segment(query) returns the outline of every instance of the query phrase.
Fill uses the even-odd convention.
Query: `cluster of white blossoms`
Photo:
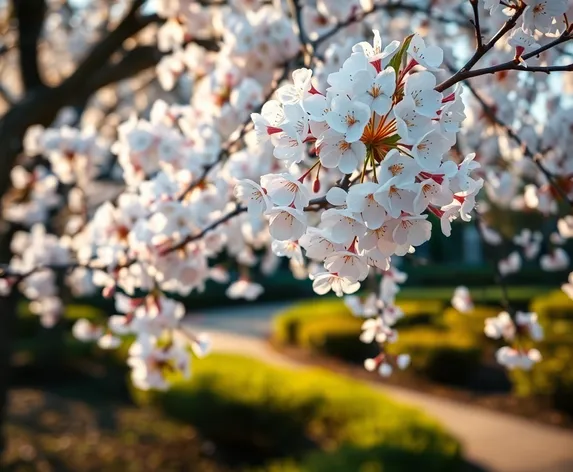
[[[375,342],[380,346],[380,353],[375,357],[364,360],[364,367],[369,371],[377,371],[381,376],[386,377],[390,376],[396,367],[402,370],[406,369],[410,362],[410,356],[406,354],[393,355],[386,351],[385,344],[394,343],[398,338],[398,332],[393,328],[397,321],[405,315],[396,302],[396,296],[399,290],[399,284],[406,281],[408,275],[392,267],[383,272],[378,293],[372,293],[363,301],[358,296],[350,295],[345,297],[345,303],[355,317],[366,318],[362,326],[361,341],[368,344]]]
[[[480,100],[465,96],[468,107],[463,139],[459,140],[460,147],[475,152],[484,169],[485,189],[478,204],[481,213],[487,214],[490,209],[530,214],[537,213],[544,218],[555,218],[557,223],[549,236],[530,229],[518,228],[512,238],[505,242],[505,247],[511,247],[497,264],[502,277],[516,274],[526,265],[526,261],[536,261],[542,270],[552,272],[565,272],[570,270],[570,257],[566,246],[569,238],[564,216],[570,212],[570,204],[573,200],[573,157],[569,151],[573,143],[573,115],[569,99],[564,99],[571,91],[571,74],[563,74],[555,84],[548,84],[544,74],[529,74],[526,69],[502,71],[476,78],[471,85]],[[502,25],[509,17],[516,16],[516,24],[510,31],[507,40],[498,41],[490,52],[480,60],[478,67],[488,68],[517,60],[525,67],[558,65],[566,63],[560,55],[560,50],[547,47],[551,42],[570,39],[572,30],[567,18],[571,16],[573,4],[566,0],[533,0],[525,2],[514,1],[502,2],[486,0],[485,5],[496,24]],[[494,235],[488,244],[500,245],[503,238],[488,231],[487,235],[482,231],[483,236]],[[494,227],[498,226],[495,215],[492,222]],[[531,106],[533,102],[539,104],[539,108]]]
[[[501,127],[466,90],[463,103],[461,80],[441,93],[438,83],[445,55],[448,68],[467,47],[441,49],[428,43],[447,45],[455,33],[473,41],[475,30],[463,27],[471,8],[449,0],[438,0],[415,14],[418,3],[403,5],[396,3],[366,5],[358,0],[316,0],[287,11],[287,4],[240,0],[205,5],[193,0],[160,0],[154,3],[162,24],[151,29],[162,57],[156,69],[158,83],[180,106],[147,95],[145,117],[97,109],[99,115],[109,115],[115,142],[109,146],[91,126],[78,129],[55,122],[49,128],[31,127],[23,145],[28,162],[44,157],[41,166],[18,165],[11,170],[12,194],[2,217],[32,230],[17,234],[11,246],[15,256],[0,277],[1,295],[17,285],[47,326],[53,324],[63,309],[56,283],[62,274],[75,297],[100,292],[114,298],[118,313],[102,327],[81,319],[74,327],[76,337],[113,349],[124,334],[136,337],[128,356],[134,383],[140,388],[166,388],[175,374],[190,375],[189,350],[202,357],[208,349],[205,337],[188,332],[182,322],[185,306],[169,297],[201,292],[209,281],[227,284],[228,297],[255,300],[264,289],[250,278],[254,269],[270,275],[285,257],[295,278],[311,278],[316,293],[343,296],[357,292],[366,278],[382,275],[379,293],[366,299],[346,298],[353,312],[365,319],[361,340],[381,344],[381,355],[367,360],[364,366],[385,376],[409,363],[408,355],[391,356],[383,347],[398,337],[393,325],[402,314],[394,298],[405,275],[390,265],[391,258],[411,254],[431,237],[433,219],[449,237],[453,220],[469,221],[484,180],[487,200],[479,204],[484,213],[489,205],[559,216],[561,197],[544,174],[523,154],[525,144],[537,155],[568,196],[573,198],[573,115],[541,74],[520,81],[512,65],[555,64],[561,53],[553,47],[527,57],[566,29],[567,0],[480,1],[490,13],[493,30],[517,13],[521,15],[476,66],[485,68],[511,62],[512,68],[473,81],[490,103],[493,113],[504,123],[517,125],[518,144],[500,132]],[[537,259],[544,270],[566,270],[570,260],[564,245],[573,235],[571,216],[560,218],[547,246],[533,231],[519,233],[498,268],[502,276],[520,271],[524,259]],[[518,313],[514,320],[504,315],[490,321],[486,332],[511,341],[539,335],[534,315]],[[102,168],[113,168],[112,177],[121,177],[121,191],[97,208],[89,207],[87,193]],[[539,357],[535,350],[507,347],[497,357],[508,366],[528,366]],[[76,59],[81,59],[99,30],[76,28]],[[374,44],[364,42],[364,32],[382,24],[387,35],[403,38],[418,27],[419,33],[400,43],[375,33]],[[451,301],[459,311],[470,311],[473,305],[468,290],[460,286]],[[441,28],[435,8],[450,9],[464,21]],[[504,237],[480,221],[484,241],[499,246]],[[308,67],[293,72],[293,82],[276,89],[275,79],[303,63]],[[542,101],[548,102],[545,119],[533,116]],[[562,289],[573,298],[573,274]],[[111,94],[132,96],[118,86]],[[126,51],[140,41],[130,37]]]
[[[195,335],[179,325],[185,313],[185,308],[182,303],[170,299],[158,292],[139,298],[132,298],[119,294],[115,298],[116,308],[121,314],[114,315],[109,318],[108,327],[105,331],[101,327],[83,319],[77,321],[73,328],[74,335],[79,339],[86,341],[96,340],[101,348],[108,349],[119,347],[121,341],[118,336],[134,335],[135,339],[129,349],[127,362],[131,369],[131,379],[135,387],[144,390],[167,390],[171,380],[177,377],[189,378],[191,373],[190,348],[199,359],[209,353],[211,343],[204,334]]]
[[[474,308],[474,304],[472,299],[471,294],[468,288],[464,286],[458,286],[455,290],[451,300],[451,303],[454,308],[461,313],[466,313],[471,312]]]
[[[56,323],[63,310],[63,306],[59,296],[59,290],[56,275],[52,270],[43,268],[52,265],[65,265],[71,261],[70,252],[67,246],[68,240],[63,240],[52,234],[46,232],[45,227],[40,224],[35,224],[30,231],[17,231],[11,242],[11,250],[14,255],[10,264],[10,270],[23,276],[14,278],[0,278],[0,296],[10,293],[16,283],[20,292],[30,301],[30,310],[39,316],[43,326],[50,327]]]
[[[268,217],[270,236],[278,243],[304,247],[307,258],[323,263],[323,270],[312,275],[314,290],[321,295],[331,290],[340,295],[355,292],[371,271],[388,270],[391,256],[407,254],[430,238],[432,226],[429,217],[430,213],[440,220],[443,233],[449,237],[452,221],[458,218],[468,222],[483,180],[472,178],[472,171],[480,167],[470,155],[459,164],[447,157],[465,114],[459,88],[446,96],[436,90],[435,72],[441,64],[443,55],[441,48],[426,45],[421,37],[414,35],[406,39],[402,45],[396,41],[383,48],[376,30],[374,44],[362,42],[355,45],[352,53],[339,70],[327,76],[329,87],[321,92],[314,87],[311,70],[301,69],[293,73],[294,84],[281,87],[277,92],[278,100],[268,101],[253,119],[259,139],[271,141],[274,156],[285,164],[286,172],[264,176],[259,184],[249,180],[241,181],[236,192],[254,218],[262,214]],[[339,180],[322,198],[313,201],[306,182],[313,179],[312,190],[318,193],[323,187],[321,173],[327,183],[336,175]],[[308,217],[305,211],[318,212],[314,217]],[[315,157],[307,158],[310,146]]]
[[[499,349],[496,354],[497,361],[510,369],[517,369],[529,370],[537,363],[541,361],[541,354],[537,349],[525,347],[528,341],[541,341],[544,336],[543,328],[539,325],[536,313],[528,313],[517,311],[513,317],[507,312],[501,312],[497,317],[486,319],[484,331],[487,336],[493,339],[503,339],[507,342],[513,343],[513,346],[505,346]]]

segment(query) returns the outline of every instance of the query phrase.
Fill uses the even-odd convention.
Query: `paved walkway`
[[[466,459],[492,472],[573,472],[573,432],[536,423],[483,408],[433,396],[398,387],[372,382],[371,386],[398,401],[419,407],[438,420],[463,443]],[[210,310],[188,317],[188,325],[194,329],[211,334],[215,351],[241,354],[261,359],[274,364],[295,368],[306,367],[278,353],[268,346],[266,340],[271,328],[272,316],[289,304],[263,304]]]

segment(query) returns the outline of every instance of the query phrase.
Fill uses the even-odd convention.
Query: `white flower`
[[[282,132],[272,135],[271,140],[275,146],[273,154],[277,159],[284,160],[287,166],[300,162],[304,157],[306,153],[306,148],[295,128],[289,125],[284,127]]]
[[[362,235],[365,229],[359,216],[350,210],[346,209],[328,209],[322,213],[321,220],[325,228],[329,229],[329,235],[333,242],[341,244],[350,244],[357,236]]]
[[[333,187],[326,193],[326,198],[327,202],[334,206],[341,206],[346,205],[347,195],[346,191],[339,187]]]
[[[272,252],[280,257],[287,257],[295,261],[300,265],[304,264],[304,261],[300,244],[295,241],[281,241],[273,240],[271,246]]]
[[[488,244],[496,246],[502,243],[502,238],[499,233],[489,227],[484,223],[480,221],[478,224],[480,225],[480,230],[484,240]]]
[[[353,89],[354,95],[354,99],[366,104],[370,109],[379,115],[384,115],[390,110],[392,103],[392,95],[394,94],[396,86],[396,74],[394,69],[390,67],[377,74],[373,69],[368,69],[357,72],[354,78],[354,84]]]
[[[437,171],[441,164],[443,156],[451,147],[450,143],[437,130],[433,130],[422,137],[412,148],[411,153],[414,157],[421,168],[429,172]]]
[[[566,251],[562,248],[556,248],[549,254],[543,255],[540,259],[540,265],[542,269],[549,272],[554,271],[562,271],[567,269],[569,265],[570,259]]]
[[[496,318],[487,318],[485,321],[485,326],[484,331],[487,336],[493,339],[499,339],[503,337],[506,341],[511,341],[514,339],[516,332],[516,327],[509,313],[505,312],[501,312]]]
[[[573,300],[573,272],[571,272],[568,277],[568,283],[563,284],[561,287],[562,291],[567,295]]]
[[[271,205],[270,201],[263,188],[254,181],[248,179],[240,180],[235,187],[235,195],[242,203],[247,205],[247,211],[252,216],[257,216],[263,214]]]
[[[305,68],[295,70],[292,74],[293,84],[288,84],[281,87],[277,90],[277,95],[280,101],[284,104],[297,104],[304,98],[305,94],[309,92],[311,88],[312,71]]]
[[[304,248],[306,252],[306,257],[319,261],[323,261],[327,255],[331,254],[344,248],[342,244],[337,243],[332,240],[331,235],[321,230],[317,230],[313,228],[309,228],[309,231],[304,234],[299,240],[300,246]]]
[[[338,251],[326,257],[324,264],[325,268],[333,274],[337,274],[341,277],[347,278],[353,281],[362,281],[368,276],[369,267],[363,258],[357,254],[349,251]]]
[[[452,201],[454,197],[449,187],[447,180],[443,181],[442,185],[438,184],[434,179],[428,179],[418,183],[414,183],[409,186],[408,189],[417,192],[413,204],[414,213],[418,214],[422,213],[431,204],[440,207],[446,205]]]
[[[330,273],[320,273],[315,276],[313,282],[313,290],[319,295],[323,295],[332,290],[338,297],[342,297],[345,294],[351,294],[356,292],[360,287],[360,283],[350,279],[350,278]]]
[[[365,183],[353,185],[349,190],[346,200],[348,210],[356,213],[360,213],[366,227],[370,229],[378,229],[384,222],[387,215],[385,210],[375,199],[374,195],[379,188],[379,185],[371,182],[365,182]]]
[[[397,356],[396,361],[396,365],[400,368],[398,369],[404,370],[410,365],[411,359],[409,355],[407,354],[401,354]]]
[[[191,343],[191,347],[193,352],[198,358],[202,358],[206,356],[210,353],[211,349],[211,340],[209,336],[205,333],[201,333],[195,336],[194,335]]]
[[[248,280],[240,279],[229,286],[226,291],[226,295],[230,298],[234,299],[243,298],[247,300],[254,300],[262,294],[264,290],[262,286],[256,283],[252,282]]]
[[[568,5],[567,0],[532,0],[527,2],[527,7],[524,12],[523,16],[524,28],[525,28],[533,32],[537,30],[543,33],[547,33],[552,32],[555,28],[554,24],[554,19],[562,16],[567,11]]]
[[[426,46],[425,41],[416,33],[412,38],[407,53],[419,64],[420,64],[429,70],[434,71],[438,70],[443,61],[443,53],[442,49],[436,46]]]
[[[460,286],[455,289],[454,294],[452,298],[451,303],[454,308],[461,313],[466,313],[471,312],[474,308],[474,306],[469,289],[464,286]]]
[[[287,173],[280,174],[266,174],[261,177],[261,185],[265,192],[270,198],[273,204],[277,206],[287,206],[294,205],[294,207],[301,210],[308,206],[310,199],[310,193],[299,180]]]
[[[530,349],[526,351],[522,351],[506,346],[505,346],[496,351],[496,358],[499,364],[503,365],[510,369],[519,369],[529,371],[537,363],[541,361],[542,357],[540,353],[537,349]]]
[[[99,338],[98,343],[98,347],[105,350],[109,350],[118,348],[121,344],[121,340],[117,337],[110,333],[108,333]]]
[[[261,143],[269,139],[271,135],[282,132],[282,125],[286,119],[283,107],[281,105],[277,100],[270,100],[263,105],[260,114],[256,113],[251,114],[251,118],[255,126],[255,131],[259,142]]]
[[[404,212],[409,213],[413,213],[413,207],[416,194],[409,190],[402,188],[395,184],[394,180],[390,179],[376,192],[375,197],[376,201],[383,207],[385,208],[389,216],[393,218],[397,218]]]
[[[437,116],[437,112],[441,108],[442,102],[442,94],[433,89],[436,87],[436,79],[435,75],[427,71],[422,71],[417,73],[409,75],[406,81],[405,88],[405,95],[412,99],[416,112],[426,117],[433,118]]]
[[[427,215],[421,215],[417,216],[401,216],[392,234],[394,240],[398,245],[419,246],[430,239],[432,227],[430,222],[427,219]]]
[[[394,107],[394,111],[397,125],[398,133],[404,142],[411,143],[417,142],[421,138],[430,131],[431,125],[431,119],[421,114],[416,110],[416,106],[414,101],[411,96],[407,96]]]
[[[360,336],[361,341],[368,344],[374,341],[378,343],[383,343],[387,341],[389,337],[393,337],[394,335],[393,330],[386,326],[381,316],[376,318],[372,318],[364,321],[361,328],[362,332]]]
[[[510,253],[508,257],[499,261],[498,266],[499,271],[502,276],[506,276],[517,272],[521,269],[522,261],[519,253],[515,252]]]
[[[360,141],[356,141],[351,143],[347,141],[344,135],[332,129],[323,132],[317,142],[317,148],[319,157],[322,165],[326,168],[334,168],[338,167],[340,171],[346,174],[352,173],[366,157],[366,146]]]
[[[297,240],[305,233],[307,225],[307,219],[305,213],[297,209],[289,207],[276,207],[269,210],[265,213],[270,219],[269,226],[269,230],[272,237],[280,241],[293,240]]]
[[[534,37],[523,30],[523,28],[514,29],[508,40],[508,45],[515,47],[516,53],[516,57],[522,64],[526,65],[525,61],[522,57],[523,54],[534,51],[535,49],[539,48],[539,44],[536,42]]]
[[[564,239],[568,239],[573,238],[573,216],[569,215],[563,218],[559,219],[557,225],[560,236]]]
[[[366,105],[358,101],[351,101],[347,96],[337,96],[332,100],[331,107],[331,111],[326,114],[326,121],[332,129],[344,135],[346,141],[352,143],[359,140],[370,118],[370,108]]]
[[[78,340],[86,342],[91,341],[95,341],[99,339],[103,334],[103,329],[99,326],[92,324],[89,320],[82,318],[75,322],[72,328],[72,333]]]
[[[515,318],[515,323],[520,327],[527,330],[531,339],[535,341],[539,341],[543,340],[544,336],[544,332],[542,327],[538,324],[538,318],[536,313],[530,313],[517,311]]]

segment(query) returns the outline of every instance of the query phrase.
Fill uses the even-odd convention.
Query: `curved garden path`
[[[573,472],[573,432],[482,408],[398,387],[372,382],[371,386],[398,401],[419,407],[439,421],[462,442],[467,460],[492,472]],[[187,325],[195,330],[210,333],[215,351],[240,354],[257,358],[274,364],[292,368],[307,368],[303,364],[293,360],[273,350],[266,341],[270,332],[273,314],[288,306],[288,303],[275,303],[204,310],[188,317]]]

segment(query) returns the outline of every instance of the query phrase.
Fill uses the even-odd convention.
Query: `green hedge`
[[[16,335],[12,357],[12,364],[16,369],[15,375],[17,380],[31,380],[36,377],[47,378],[51,376],[64,376],[69,374],[68,367],[80,359],[104,358],[107,354],[97,348],[94,343],[85,343],[74,338],[71,332],[72,325],[80,318],[86,318],[93,322],[101,324],[106,320],[104,313],[99,309],[85,305],[70,305],[66,308],[65,315],[53,328],[45,328],[41,325],[39,316],[31,313],[26,302],[21,302],[18,307],[19,312],[16,327]]]
[[[460,445],[431,419],[415,409],[397,404],[361,383],[317,369],[300,371],[271,367],[261,362],[236,356],[214,355],[195,363],[193,379],[186,381],[177,381],[168,392],[150,392],[134,391],[134,397],[139,404],[152,404],[178,419],[192,424],[222,450],[254,452],[269,465],[263,470],[334,471],[360,470],[362,464],[370,463],[385,471],[455,471],[460,465]],[[287,463],[273,459],[282,456],[291,456]]]
[[[558,290],[545,295],[536,297],[531,301],[530,310],[537,313],[540,320],[561,320],[573,322],[573,300],[560,290]]]
[[[336,317],[332,318],[322,318],[310,320],[301,325],[298,334],[298,346],[317,352],[352,362],[357,363],[363,363],[365,359],[377,355],[379,351],[375,344],[366,344],[360,341],[359,337],[361,332],[361,327],[363,320],[350,317]]]
[[[313,327],[320,321],[320,325],[330,332],[337,333],[344,332],[360,334],[360,327],[363,320],[353,317],[351,312],[346,306],[343,301],[337,298],[324,298],[326,299],[299,302],[276,316],[273,321],[273,340],[282,345],[288,344],[295,345],[301,344],[301,332],[307,324],[307,330],[316,333],[317,329]],[[438,300],[403,300],[398,303],[405,316],[396,325],[400,327],[437,324],[441,323],[442,312],[444,307],[443,301]]]
[[[548,347],[547,342],[539,346],[544,357],[543,361],[537,365],[530,371],[524,371],[514,370],[509,372],[514,388],[515,393],[519,396],[535,396],[547,401],[555,408],[573,416],[573,368],[573,349],[569,347]]]
[[[485,337],[484,330],[486,318],[496,317],[503,309],[499,307],[491,306],[484,306],[476,305],[472,311],[465,313],[461,313],[451,306],[444,311],[443,322],[445,327],[454,331],[466,334],[472,334],[481,338]]]
[[[397,342],[388,346],[390,352],[395,354],[408,353],[412,358],[412,370],[436,382],[458,385],[465,385],[476,373],[484,353],[483,326],[485,317],[498,315],[499,309],[486,307],[482,308],[478,307],[469,315],[460,313],[450,308],[442,315],[443,304],[438,300],[418,301],[410,300],[397,303],[405,313]],[[362,363],[365,359],[378,354],[377,344],[364,344],[359,339],[363,320],[352,317],[349,311],[341,300],[328,300],[318,302],[301,302],[275,317],[273,337],[279,343],[296,345],[309,350],[318,352],[352,362]]]
[[[464,385],[477,373],[483,354],[482,346],[472,335],[433,328],[414,328],[399,333],[397,342],[388,345],[389,352],[395,354],[408,353],[411,357],[411,364],[410,369],[436,382],[457,385]]]

